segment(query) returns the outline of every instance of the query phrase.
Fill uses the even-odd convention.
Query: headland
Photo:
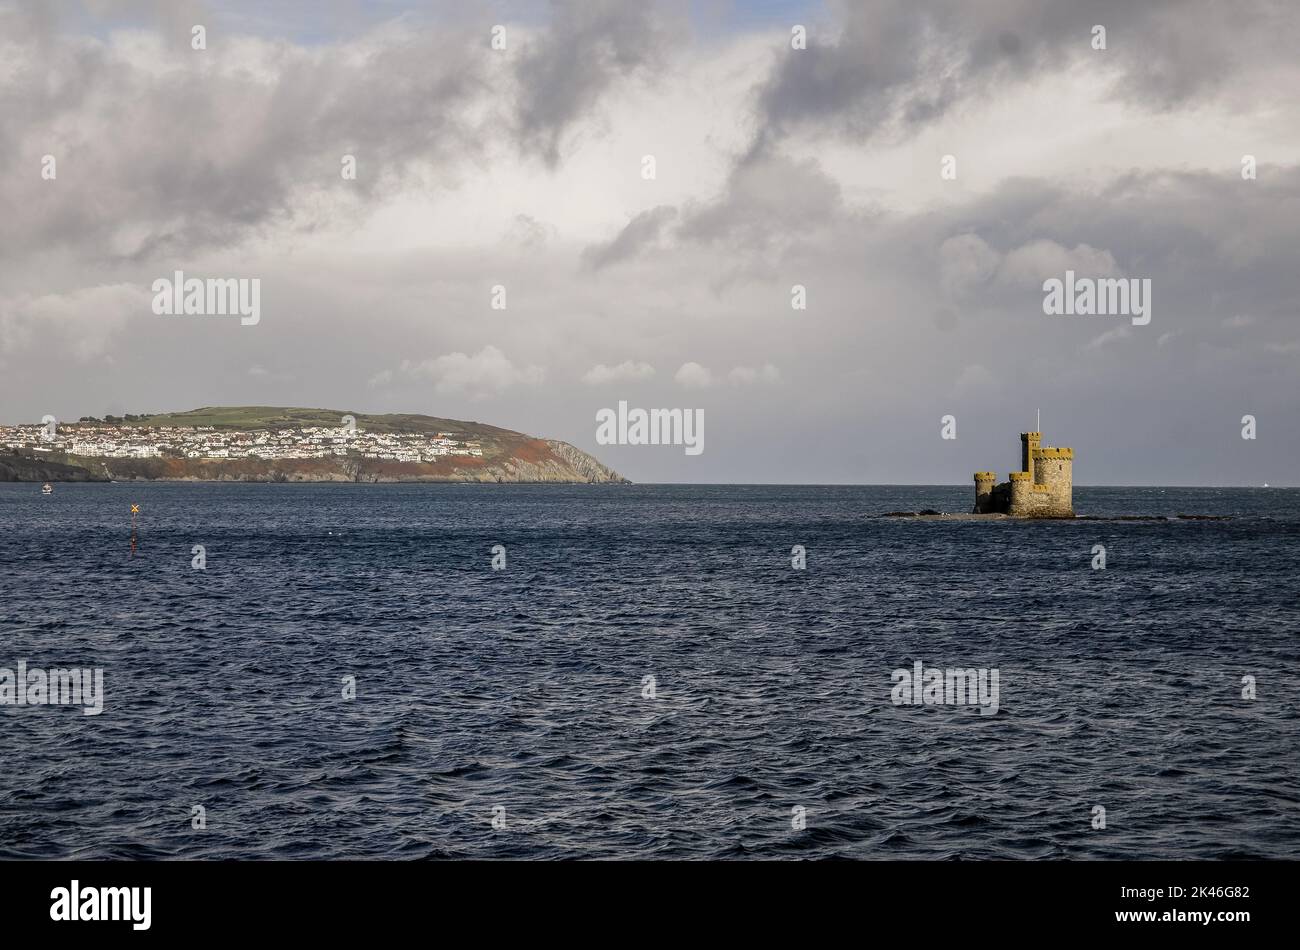
[[[0,426],[0,481],[117,481],[140,480],[270,482],[474,482],[497,483],[625,483],[625,478],[573,445],[484,424],[415,414],[369,414],[334,410],[255,406],[251,407],[209,407],[180,413],[87,417],[66,424],[48,417],[40,424]]]

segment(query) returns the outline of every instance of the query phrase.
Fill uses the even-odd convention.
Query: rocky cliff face
[[[108,475],[81,466],[65,464],[49,460],[17,455],[0,455],[0,482],[84,482],[93,481],[104,482],[109,480]]]
[[[627,480],[613,470],[605,466],[592,456],[567,443],[554,440],[547,440],[547,444],[556,456],[573,470],[582,476],[582,480],[595,483],[604,482],[626,482]]]

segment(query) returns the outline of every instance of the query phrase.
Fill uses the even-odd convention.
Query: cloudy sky
[[[1296,484],[1300,458],[1300,116],[1300,13],[1289,0],[954,0],[442,3],[171,0],[0,2],[0,422],[239,404],[293,405],[469,418],[575,443],[637,481],[964,483],[977,468],[1009,472],[1039,409],[1046,443],[1074,446],[1079,484]],[[178,269],[188,276],[261,279],[261,323],[243,327],[237,317],[154,315],[150,284]],[[596,411],[619,404],[704,410],[706,448],[597,446]],[[1151,279],[1151,320],[1043,313],[1044,280],[1077,275]],[[940,438],[943,416],[956,417],[957,439]],[[1245,414],[1257,418],[1257,439],[1240,437]],[[792,286],[806,287],[806,309],[792,308]],[[356,180],[342,177],[343,155],[355,156]],[[203,25],[207,49],[193,49],[193,26]],[[505,287],[505,309],[493,309],[493,287]]]

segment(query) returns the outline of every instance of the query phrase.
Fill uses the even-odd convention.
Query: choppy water
[[[1300,597],[1300,490],[1076,489],[1076,507],[1086,513],[1234,513],[1228,522],[941,523],[869,519],[895,508],[966,510],[970,488],[597,486],[114,485],[62,485],[47,499],[32,485],[0,485],[0,667],[103,667],[107,702],[100,717],[56,707],[0,706],[0,857],[183,858],[429,857],[1300,858]],[[1000,710],[892,705],[890,671],[914,663],[1000,670]],[[130,557],[130,503],[140,504],[138,555]],[[492,544],[507,546],[507,570],[490,570]],[[792,545],[807,546],[807,570],[791,569]],[[207,571],[191,569],[192,545],[206,546]],[[1106,545],[1107,570],[1091,569],[1093,544]],[[1258,699],[1241,698],[1245,675],[1256,676]],[[342,699],[343,677],[356,676],[356,699]],[[207,830],[190,827],[196,805],[206,809]],[[1096,805],[1106,808],[1106,829],[1091,828]],[[642,698],[645,676],[655,676],[656,699]],[[792,829],[794,808],[806,809],[806,829]]]

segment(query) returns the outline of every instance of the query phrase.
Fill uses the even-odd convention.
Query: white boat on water
[[[54,490],[52,484],[48,483],[43,484],[41,491],[43,495],[48,495],[52,494]]]

